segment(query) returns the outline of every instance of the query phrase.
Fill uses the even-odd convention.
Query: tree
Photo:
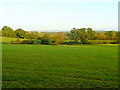
[[[65,39],[64,37],[65,40],[70,40],[71,39],[70,36],[70,32],[64,32]]]
[[[39,32],[35,31],[28,31],[30,32],[26,32],[25,37],[25,38],[30,39],[39,39]]]
[[[42,33],[39,34],[39,39],[43,39],[41,38],[45,35]]]
[[[63,43],[65,38],[65,37],[63,32],[57,32],[56,34],[58,37],[59,42],[57,43]]]
[[[33,33],[34,39],[39,39],[39,32],[35,31]]]
[[[120,43],[120,32],[119,30],[116,34],[116,41],[119,45]]]
[[[0,36],[2,36],[2,30],[0,30]]]
[[[26,33],[27,32],[21,29],[17,29],[16,31],[15,29],[16,36],[19,38],[25,38]]]
[[[88,35],[87,36],[89,40],[94,40],[96,36],[96,32],[91,29],[93,28],[87,28],[87,31]]]
[[[28,39],[34,39],[33,35],[31,34],[33,33],[27,32],[26,31],[25,38]]]
[[[116,32],[112,30],[113,31],[107,31],[106,33],[108,41],[109,40],[115,40],[116,36]]]
[[[7,37],[16,37],[16,35],[13,29],[7,26],[4,26],[2,29],[2,36]]]
[[[48,33],[43,36],[42,35],[41,42],[43,44],[58,44],[63,42],[64,40],[64,33],[62,32],[58,32],[54,34],[52,34]]]
[[[53,44],[59,44],[64,42],[65,37],[63,32],[58,32],[52,36],[52,40]]]
[[[74,28],[71,30],[71,34],[70,35],[72,40],[78,41],[79,40],[79,36],[78,29]]]
[[[52,38],[51,34],[48,33],[46,34],[42,37],[41,42],[43,44],[52,44]]]
[[[104,40],[108,37],[102,32],[101,32],[97,34],[97,38],[100,40]]]
[[[87,43],[88,41],[88,34],[86,30],[86,28],[76,29],[75,27],[72,31],[71,29],[71,39],[77,41],[79,40],[83,43]]]

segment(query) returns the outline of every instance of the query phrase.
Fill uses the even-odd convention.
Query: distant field
[[[2,39],[2,43],[11,43],[11,41],[15,41],[17,38],[5,37],[1,37]],[[20,39],[21,41],[25,39]]]
[[[62,46],[52,45],[23,45],[7,44],[3,44],[2,57],[3,62],[2,64],[3,76],[2,74],[3,82],[3,88],[85,88],[98,87],[117,88],[118,86],[118,46],[116,45],[69,45],[71,46],[66,45]]]
[[[112,41],[116,41],[114,40],[87,40],[90,41],[107,41],[111,42]],[[73,41],[75,40],[65,40],[65,42]],[[80,42],[80,41],[79,40],[79,42]]]

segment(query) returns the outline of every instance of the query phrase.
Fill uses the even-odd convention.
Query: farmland
[[[57,88],[57,89],[61,88],[66,90],[73,88],[82,90],[85,88],[95,88],[95,90],[98,88],[112,88],[116,89],[116,90],[120,88],[119,83],[118,64],[119,62],[118,47],[120,43],[120,29],[118,23],[117,17],[115,16],[120,16],[116,13],[120,12],[120,7],[117,0],[105,0],[107,1],[100,0],[96,2],[98,0],[16,0],[1,0],[1,4],[0,8],[1,12],[0,37],[0,61],[1,59],[0,68],[1,66],[0,73],[0,87],[3,89],[15,89],[19,88],[24,89],[32,89],[36,88],[38,89]]]
[[[11,43],[11,41],[15,41],[17,38],[5,37],[1,37],[2,41],[0,42],[5,43]],[[25,39],[20,39],[21,41]]]
[[[93,88],[97,87],[101,88],[102,87],[113,88],[117,88],[118,86],[118,46],[117,44],[113,45],[65,45],[42,45],[12,44],[3,44],[2,47],[2,71],[3,69],[2,77],[3,81],[2,84],[3,88]]]

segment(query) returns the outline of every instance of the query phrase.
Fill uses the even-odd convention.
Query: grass
[[[107,42],[116,41],[114,40],[87,40],[92,42],[93,41],[109,41]],[[75,40],[65,40],[65,42],[73,41]],[[80,40],[79,41],[80,43]]]
[[[116,42],[116,40],[89,40],[88,42],[92,44],[101,44],[99,43],[104,44],[103,42],[107,43],[108,44],[114,42]]]
[[[97,88],[118,88],[118,46],[116,45],[64,45],[23,45],[7,44],[3,44],[2,55],[2,67],[3,73],[2,71],[3,84],[3,88]]]
[[[114,40],[88,40],[91,41],[109,41],[107,42],[116,41]]]
[[[11,43],[11,41],[15,41],[17,38],[5,37],[1,37],[2,39],[2,43]],[[20,39],[21,41],[25,39]]]

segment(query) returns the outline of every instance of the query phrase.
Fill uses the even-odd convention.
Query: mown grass
[[[93,88],[97,87],[101,88],[117,88],[118,86],[118,46],[116,45],[64,45],[59,46],[55,45],[23,45],[7,44],[3,44],[2,54],[2,58],[3,62],[2,65],[3,74],[2,72],[3,84],[3,88]]]

